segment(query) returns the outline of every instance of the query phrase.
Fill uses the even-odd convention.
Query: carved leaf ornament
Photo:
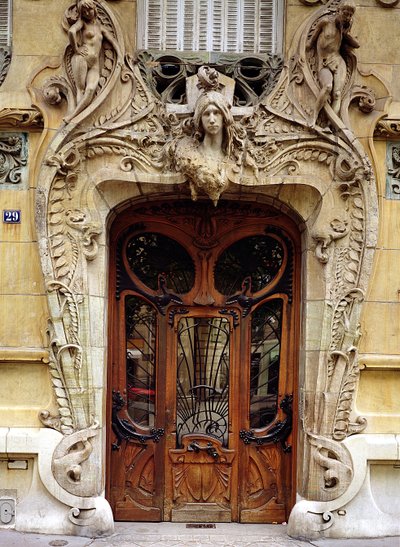
[[[234,80],[206,66],[186,79],[186,104],[163,103],[143,76],[143,69],[124,53],[121,30],[108,5],[102,0],[90,0],[93,9],[90,16],[75,3],[65,11],[63,28],[75,37],[76,43],[69,43],[64,54],[62,72],[45,81],[41,96],[51,109],[64,109],[64,127],[55,137],[47,153],[39,179],[38,205],[46,210],[46,223],[38,221],[43,269],[45,273],[51,318],[49,330],[50,368],[60,416],[51,417],[45,410],[40,414],[44,423],[67,434],[90,428],[102,411],[91,397],[83,398],[90,375],[90,319],[88,311],[88,261],[97,260],[98,241],[105,224],[91,197],[96,176],[131,181],[133,189],[138,181],[144,181],[149,189],[189,193],[194,200],[207,196],[217,206],[222,195],[228,191],[244,193],[286,182],[295,185],[304,181],[321,196],[321,208],[315,220],[307,221],[317,258],[326,268],[326,299],[323,336],[330,340],[328,356],[319,366],[318,379],[328,402],[315,407],[315,423],[306,432],[313,447],[313,464],[321,481],[336,481],[335,495],[347,488],[351,475],[351,462],[341,462],[344,453],[340,441],[365,427],[366,421],[360,417],[350,424],[350,414],[358,379],[357,350],[361,304],[368,279],[371,254],[374,226],[369,213],[377,205],[371,166],[363,148],[350,127],[348,108],[355,100],[363,113],[374,108],[373,92],[358,83],[357,57],[352,50],[338,60],[344,69],[340,97],[324,96],[319,77],[320,61],[316,45],[319,29],[325,25],[335,25],[342,16],[339,0],[331,0],[313,10],[292,49],[290,58],[273,90],[253,105],[242,108],[233,104]],[[94,89],[86,81],[82,87],[76,67],[71,61],[82,41],[82,29],[90,17],[94,18],[101,46],[97,52],[100,66]],[[212,484],[203,491],[186,493],[195,499],[206,499]],[[225,480],[220,462],[214,487],[218,490]],[[175,477],[176,489],[185,489],[185,477]],[[316,5],[316,1],[304,0],[305,5]],[[347,39],[356,47],[349,30]],[[119,101],[107,101],[116,95]]]

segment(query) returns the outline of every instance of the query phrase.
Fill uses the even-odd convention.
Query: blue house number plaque
[[[3,223],[10,224],[19,224],[21,221],[21,211],[19,210],[3,210]]]

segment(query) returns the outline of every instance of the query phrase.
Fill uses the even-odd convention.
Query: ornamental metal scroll
[[[165,432],[163,428],[154,428],[150,429],[150,434],[144,434],[138,433],[129,420],[120,417],[119,412],[126,404],[126,402],[119,391],[113,392],[112,419],[112,429],[117,438],[116,442],[112,443],[112,450],[117,450],[120,448],[122,441],[133,442],[135,441],[144,444],[148,441],[158,442]]]
[[[276,444],[280,442],[285,453],[290,453],[292,449],[291,445],[286,442],[292,430],[293,418],[293,412],[292,407],[293,399],[293,395],[285,395],[280,404],[280,407],[286,415],[286,417],[283,421],[278,421],[267,431],[265,435],[260,436],[256,436],[254,430],[241,430],[239,434],[240,438],[243,440],[244,444],[256,443],[258,445],[272,444],[272,443]]]

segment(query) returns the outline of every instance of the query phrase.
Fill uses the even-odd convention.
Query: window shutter
[[[256,0],[243,0],[243,43],[241,51],[250,52],[257,52],[259,44],[257,38],[258,38],[256,30],[257,30],[259,20],[259,16],[260,2]]]
[[[0,0],[0,47],[5,47],[10,46],[11,42],[10,37],[10,5],[9,7],[10,0]]]
[[[138,47],[147,49],[189,51],[204,51],[244,53],[276,53],[282,45],[283,9],[283,0],[138,0]],[[7,4],[7,0],[0,0],[0,5]]]
[[[162,22],[163,18],[162,16],[164,8],[164,2],[161,0],[144,0],[144,8],[142,14],[144,20],[141,27],[144,32],[144,39],[141,45],[143,48],[154,49],[162,49],[162,44],[161,42],[163,34]]]
[[[226,0],[226,12],[225,47],[226,51],[231,52],[242,52],[242,13],[241,4],[243,3],[236,0]]]
[[[215,0],[209,4],[213,4],[212,9],[210,14],[209,12],[209,30],[211,31],[212,35],[209,40],[209,51],[224,51],[223,34],[224,36],[224,27],[227,22],[224,16],[225,16],[224,8],[225,0]]]
[[[198,13],[197,2],[194,0],[185,0],[181,3],[183,4],[180,10],[183,15],[182,19],[179,23],[179,25],[182,29],[183,33],[183,50],[198,50]]]
[[[208,42],[209,26],[208,22],[209,14],[209,2],[206,0],[199,0],[198,5],[199,14],[198,37],[198,51],[208,51]]]
[[[183,46],[179,44],[180,40],[178,39],[182,36],[183,32],[182,26],[179,26],[179,21],[178,17],[179,9],[179,0],[165,0],[166,5],[165,16],[165,41],[163,45],[162,49],[167,50],[181,50]]]
[[[258,13],[259,13],[259,23],[258,27],[259,31],[258,42],[258,51],[263,53],[274,52],[275,48],[275,20],[276,20],[274,7],[274,0],[265,0],[260,2]]]

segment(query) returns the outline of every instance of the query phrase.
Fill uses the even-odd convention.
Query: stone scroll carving
[[[345,491],[352,479],[352,463],[342,445],[346,438],[366,426],[365,419],[353,415],[353,401],[358,379],[357,349],[363,296],[368,284],[376,233],[376,191],[372,169],[365,151],[351,129],[348,112],[351,102],[358,101],[360,117],[374,109],[373,92],[364,86],[353,51],[339,52],[345,74],[336,103],[323,89],[318,29],[342,16],[340,0],[331,0],[312,12],[294,42],[290,56],[274,89],[257,103],[243,108],[234,104],[234,80],[206,66],[186,80],[186,105],[163,103],[146,82],[139,64],[124,54],[121,33],[108,5],[100,0],[93,1],[84,13],[83,2],[71,5],[64,19],[64,28],[76,34],[77,46],[69,44],[64,55],[63,74],[46,80],[48,72],[36,76],[31,89],[43,89],[36,94],[37,104],[65,124],[44,152],[37,193],[37,229],[50,313],[49,329],[50,367],[59,413],[56,417],[43,410],[42,422],[70,436],[92,428],[104,411],[92,388],[93,368],[104,370],[106,350],[100,354],[93,339],[90,309],[97,301],[93,295],[104,294],[102,278],[107,267],[101,252],[109,208],[99,195],[120,184],[124,192],[115,207],[139,194],[212,200],[216,206],[224,196],[281,195],[282,207],[295,209],[291,197],[307,190],[315,202],[311,213],[303,217],[309,246],[315,251],[315,263],[324,279],[325,299],[319,315],[321,345],[316,383],[306,389],[314,395],[304,404],[310,410],[304,420],[304,435],[310,470],[301,495],[321,501]],[[101,74],[87,93],[88,79],[78,95],[79,72],[72,68],[75,47],[83,47],[87,25],[94,25],[100,44],[94,55]],[[58,463],[65,479],[64,457],[75,452],[67,447]],[[78,451],[99,437],[84,439],[83,432]],[[106,312],[104,300],[95,321],[101,321]],[[83,482],[85,465],[94,457],[88,448],[88,459],[81,462]],[[312,489],[315,481],[326,489]],[[283,197],[287,188],[293,191],[290,197]],[[320,108],[314,106],[323,95]]]
[[[0,133],[0,188],[2,184],[13,185],[19,185],[22,180],[22,173],[27,163],[27,150],[26,135],[22,134],[10,134]]]

